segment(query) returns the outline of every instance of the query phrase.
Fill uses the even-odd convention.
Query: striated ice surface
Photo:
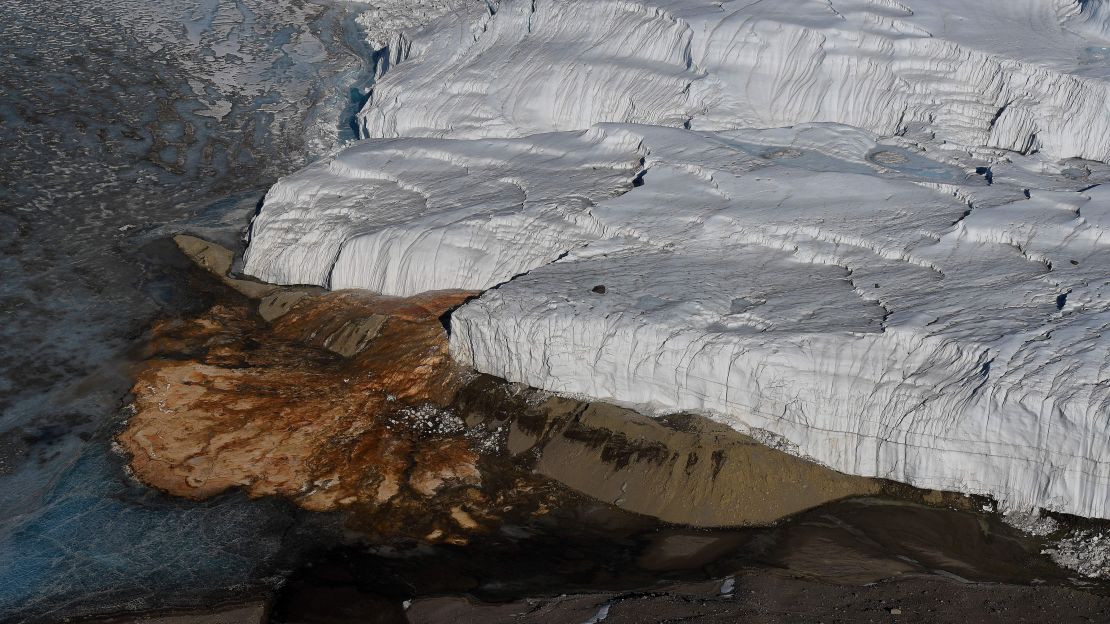
[[[612,401],[653,413],[696,410],[845,472],[997,497],[1009,509],[1047,508],[1087,516],[1110,517],[1110,300],[1110,190],[1110,135],[1104,30],[1110,19],[1103,2],[856,0],[763,2],[508,0],[445,13],[407,35],[358,120],[363,142],[275,185],[254,224],[245,270],[268,281],[364,288],[401,295],[443,287],[487,291],[452,314],[452,353],[478,370],[537,387]]]
[[[768,149],[761,158],[728,135],[637,129],[649,150],[643,186],[594,208],[595,217],[624,234],[595,244],[492,290],[453,314],[452,348],[457,358],[485,372],[560,392],[589,395],[654,411],[703,410],[740,429],[761,429],[785,438],[802,454],[846,472],[894,479],[926,487],[990,494],[1017,506],[1046,507],[1083,515],[1106,516],[1110,499],[1110,369],[1110,342],[1101,337],[1110,323],[1110,238],[1110,195],[1099,187],[1085,192],[1031,189],[1029,198],[995,185],[957,184],[962,201],[916,172],[874,164],[871,173],[856,173],[878,146],[837,167],[835,159],[799,149]],[[900,151],[886,149],[884,161],[896,162]]]
[[[582,128],[605,120],[717,129],[768,127],[808,122],[838,122],[889,136],[915,124],[927,124],[938,139],[966,146],[990,146],[1025,152],[1037,149],[1054,157],[1080,157],[1103,160],[1110,156],[1110,120],[1105,62],[1099,61],[1100,35],[1110,21],[1103,3],[1056,0],[929,1],[861,0],[807,0],[775,2],[675,0],[633,1],[526,0],[501,2],[493,16],[478,20],[444,19],[405,48],[402,63],[376,87],[372,104],[360,114],[364,136],[519,136],[537,132]]]
[[[360,143],[337,156],[283,179],[266,194],[265,208],[253,224],[254,237],[246,256],[246,271],[270,282],[326,285],[335,288],[364,288],[400,296],[447,288],[483,289],[509,279],[521,271],[550,262],[570,248],[599,237],[606,228],[590,215],[594,203],[628,190],[641,163],[635,136],[613,138],[597,131],[541,136],[518,140],[457,141],[412,139]]]

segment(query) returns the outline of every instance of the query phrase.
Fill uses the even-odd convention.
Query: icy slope
[[[519,136],[539,132],[582,128],[607,120],[713,129],[778,126],[806,122],[838,122],[889,135],[916,124],[926,124],[940,139],[967,146],[991,146],[1020,151],[1038,149],[1054,157],[1110,158],[1110,111],[1103,44],[1082,38],[1108,24],[1104,3],[1057,0],[934,0],[902,3],[891,0],[800,0],[793,2],[670,0],[640,2],[625,0],[506,0],[493,16],[479,22],[447,18],[410,45],[404,61],[376,87],[373,102],[360,114],[364,136]]]
[[[1043,506],[1083,515],[1110,517],[1110,311],[1110,192],[1098,186],[1109,179],[1110,123],[1102,33],[1110,16],[1103,2],[1052,0],[929,1],[857,0],[765,2],[504,0],[481,10],[451,10],[398,40],[389,69],[360,118],[365,141],[274,185],[253,225],[245,270],[271,282],[365,288],[397,296],[444,288],[490,290],[452,315],[452,353],[476,369],[542,388],[606,399],[654,412],[702,410],[731,425],[844,471],[946,489],[991,494],[1017,507]]]

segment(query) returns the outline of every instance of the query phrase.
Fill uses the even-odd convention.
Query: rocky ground
[[[1103,622],[1110,618],[1110,598],[1068,588],[962,584],[935,577],[916,577],[852,588],[762,571],[696,584],[665,585],[633,592],[565,596],[525,600],[503,605],[479,605],[458,597],[424,599],[414,603],[406,613],[408,623],[454,622],[461,624],[600,622],[611,624],[651,622],[731,623],[735,622],[788,623],[985,622]]]
[[[117,618],[97,620],[106,623],[190,624],[259,623],[268,621],[328,623],[341,622],[435,624],[452,621],[460,624],[563,623],[763,623],[963,623],[1072,623],[1105,622],[1110,616],[1110,597],[1070,588],[961,583],[938,577],[916,576],[851,588],[760,569],[699,583],[668,583],[633,591],[532,597],[499,604],[480,603],[461,596],[426,598],[402,605],[380,597],[355,595],[342,589],[299,588],[300,592],[278,612],[262,601],[189,613],[152,614],[141,618]]]

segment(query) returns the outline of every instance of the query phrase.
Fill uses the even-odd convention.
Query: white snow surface
[[[245,271],[268,281],[359,288],[400,295],[451,287],[486,291],[452,314],[451,350],[458,361],[514,382],[633,406],[647,413],[698,411],[839,470],[934,488],[992,495],[1011,509],[1046,508],[1085,516],[1110,517],[1110,319],[1110,173],[1110,112],[1107,101],[1110,10],[1103,1],[1029,0],[865,0],[702,2],[695,0],[504,0],[477,10],[447,12],[414,32],[359,117],[365,140],[274,185],[253,225]]]

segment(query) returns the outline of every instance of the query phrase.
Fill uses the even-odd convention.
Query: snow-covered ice
[[[1096,61],[1110,27],[1110,10],[1103,1],[1019,0],[977,2],[866,0],[766,2],[508,0],[448,12],[410,33],[359,118],[365,141],[274,185],[254,225],[245,270],[268,281],[365,288],[401,295],[445,287],[487,291],[452,314],[452,351],[457,359],[487,373],[546,389],[614,401],[652,413],[697,410],[840,470],[936,488],[993,495],[1012,509],[1040,507],[1110,518],[1110,343],[1102,334],[1110,325],[1110,198],[1110,117],[1108,65]]]

